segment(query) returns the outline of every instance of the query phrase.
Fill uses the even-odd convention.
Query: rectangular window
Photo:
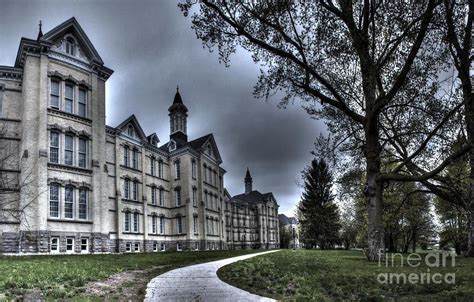
[[[66,187],[65,190],[64,209],[64,217],[67,218],[74,218],[74,188],[72,187]]]
[[[208,193],[206,192],[204,192],[204,199],[206,208],[209,208]]]
[[[182,251],[182,245],[183,244],[179,243],[177,245],[177,251]]]
[[[138,233],[139,231],[139,215],[136,211],[133,216],[134,216],[133,223],[133,232],[134,232]]]
[[[194,216],[193,219],[193,225],[194,233],[197,234],[198,232],[198,216]]]
[[[194,188],[192,190],[192,200],[193,206],[197,206],[197,190],[198,189]]]
[[[134,252],[140,252],[140,245],[137,243],[135,243],[134,246]]]
[[[154,216],[152,218],[152,233],[155,234],[156,234],[157,230],[157,218],[158,217]]]
[[[164,178],[164,164],[162,160],[159,160],[158,167],[158,177],[160,178]]]
[[[134,169],[138,169],[138,152],[135,150],[133,150],[132,153],[132,166]]]
[[[55,132],[50,132],[50,152],[49,161],[52,163],[59,163],[59,133]]]
[[[126,243],[126,252],[131,252],[132,244],[130,243]]]
[[[175,170],[175,179],[180,179],[180,170],[181,172],[180,165],[180,161],[176,161],[174,162]]]
[[[124,148],[124,166],[128,166],[129,164],[129,148],[130,147],[126,146]]]
[[[183,218],[179,217],[177,219],[177,233],[180,234],[182,233],[182,219]]]
[[[88,193],[87,189],[82,189],[79,189],[79,219],[87,219],[88,205]]]
[[[50,240],[50,252],[53,253],[59,253],[59,238],[57,237],[52,237]]]
[[[74,87],[72,84],[66,84],[65,87],[65,100],[64,109],[66,112],[73,113],[74,111]]]
[[[138,200],[138,182],[134,181],[133,183],[132,190],[133,188],[132,193],[132,199],[134,200]]]
[[[151,189],[151,203],[152,205],[156,205],[156,189],[157,188],[153,187]]]
[[[74,238],[66,238],[66,253],[74,253]]]
[[[125,199],[129,199],[130,197],[130,183],[129,179],[124,179],[124,197]]]
[[[159,191],[159,204],[160,206],[164,206],[164,189],[160,188]]]
[[[196,179],[197,171],[196,171],[197,169],[196,162],[193,158],[192,163],[192,178],[195,179]]]
[[[161,243],[161,250],[163,253],[166,249],[166,247],[165,243]]]
[[[131,213],[130,212],[126,212],[125,214],[124,227],[126,232],[130,232],[131,229],[130,226]]]
[[[79,138],[78,157],[78,163],[79,167],[84,168],[88,167],[87,166],[87,140],[84,138]]]
[[[50,101],[50,105],[52,108],[59,109],[60,105],[59,104],[59,98],[60,86],[60,82],[56,80],[51,80],[51,90]]]
[[[73,165],[74,163],[74,137],[71,135],[66,135],[65,137],[64,156],[64,163],[67,165]]]
[[[153,243],[153,251],[156,252],[158,251],[158,244],[157,243]]]
[[[81,253],[87,253],[89,250],[89,242],[88,238],[81,238]]]
[[[175,200],[176,206],[181,206],[181,190],[179,189],[175,189]]]
[[[87,96],[87,94],[86,90],[82,89],[79,90],[78,107],[78,115],[83,116],[81,117],[86,117]]]
[[[152,176],[155,176],[155,162],[156,162],[154,158],[151,158],[150,167],[150,172]]]
[[[164,234],[165,230],[165,223],[164,218],[162,215],[160,218],[160,234]]]
[[[53,217],[58,218],[59,216],[59,186],[55,184],[54,184],[50,186],[50,216]]]

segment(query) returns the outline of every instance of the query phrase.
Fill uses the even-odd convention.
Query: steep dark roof
[[[210,137],[212,137],[212,134],[208,134],[188,142],[188,145],[192,148],[196,150],[198,150],[207,142]]]
[[[179,92],[179,91],[178,87],[172,104],[169,108],[168,110],[171,114],[171,112],[180,111],[186,114],[188,111],[187,107],[184,104],[182,100],[182,98]]]
[[[245,193],[234,196],[232,199],[233,202],[242,203],[250,203],[248,204],[256,203],[269,200],[268,198],[270,193],[263,194],[256,190],[254,190],[249,193]]]
[[[298,224],[298,220],[294,217],[288,217],[284,214],[279,214],[278,217],[280,225],[281,226],[283,226],[291,224]]]
[[[213,134],[209,134],[205,135],[196,139],[192,140],[188,142],[184,145],[179,147],[179,148],[188,146],[189,147],[198,152],[199,152],[202,147],[209,139],[213,138]],[[168,148],[169,142],[158,148],[164,151],[168,151]],[[218,154],[218,158],[220,161],[220,157]]]
[[[290,224],[289,218],[284,214],[279,214],[278,217],[278,221],[279,219],[280,226],[282,226]]]
[[[251,176],[248,167],[247,169],[245,179],[245,181],[252,181],[252,177]]]

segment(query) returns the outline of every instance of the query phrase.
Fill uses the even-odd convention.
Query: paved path
[[[269,298],[258,296],[232,286],[222,281],[218,278],[216,273],[218,269],[228,264],[256,256],[274,252],[276,251],[265,252],[235,257],[217,261],[194,265],[173,270],[163,274],[151,280],[147,287],[145,302],[158,301],[248,301],[276,301]]]

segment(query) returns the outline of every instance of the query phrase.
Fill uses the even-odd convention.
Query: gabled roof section
[[[213,134],[208,134],[192,141],[188,142],[191,148],[195,149],[197,151],[201,152],[205,152],[205,149],[208,143],[212,144],[211,145],[215,160],[219,163],[222,163],[222,159],[219,152],[216,142],[214,138]]]
[[[252,204],[264,202],[276,202],[275,198],[271,192],[262,194],[258,190],[254,190],[249,193],[243,193],[235,196],[230,199],[234,202],[239,203],[243,203]]]
[[[150,142],[154,139],[158,141],[158,142],[160,141],[156,133],[152,133],[151,135],[147,136],[147,138],[149,141]]]
[[[134,114],[133,114],[130,116],[115,128],[125,131],[127,130],[125,129],[127,125],[132,124],[135,129],[136,130],[138,135],[141,140],[146,140],[147,138],[141,126],[138,121],[138,120]]]
[[[51,42],[71,31],[76,38],[77,38],[79,43],[84,47],[83,49],[92,61],[100,65],[105,64],[95,48],[74,16],[54,28],[42,36],[38,41],[49,41]]]

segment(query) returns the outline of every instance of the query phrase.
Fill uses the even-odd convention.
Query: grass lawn
[[[27,256],[23,257],[11,256],[0,257],[0,300],[20,299],[26,296],[33,300],[40,298],[51,300],[66,298],[100,300],[105,297],[109,300],[143,300],[147,283],[156,276],[164,272],[178,267],[252,253],[260,252],[256,250],[249,251],[225,251],[179,252],[98,255],[36,256]],[[89,289],[99,287],[100,290],[93,291]],[[112,276],[117,276],[112,280],[106,281]]]
[[[377,263],[369,263],[361,251],[284,250],[279,252],[269,254],[234,263],[220,269],[217,274],[222,280],[235,286],[263,296],[271,297],[279,300],[314,301],[451,301],[474,301],[474,258],[456,258],[454,268],[448,260],[448,267],[434,268],[428,267],[422,258],[418,267],[408,267],[406,260],[401,268],[401,258],[397,256],[393,267],[390,259],[388,268],[383,261],[380,268]],[[408,280],[404,285],[401,276],[397,285],[397,277],[393,276],[390,283],[390,275],[378,275],[382,273],[412,273],[418,275],[417,284],[411,284]],[[432,276],[436,273],[442,273],[442,284],[433,284]],[[429,268],[431,284],[427,284],[427,275],[422,277],[421,273],[427,273]],[[454,284],[448,284],[445,279],[452,283],[452,273],[455,273]],[[377,280],[386,281],[389,284],[380,284]],[[430,263],[434,263],[434,259],[430,258]],[[422,285],[420,277],[425,279]],[[419,254],[426,258],[427,254]],[[434,281],[440,280],[438,275]]]

